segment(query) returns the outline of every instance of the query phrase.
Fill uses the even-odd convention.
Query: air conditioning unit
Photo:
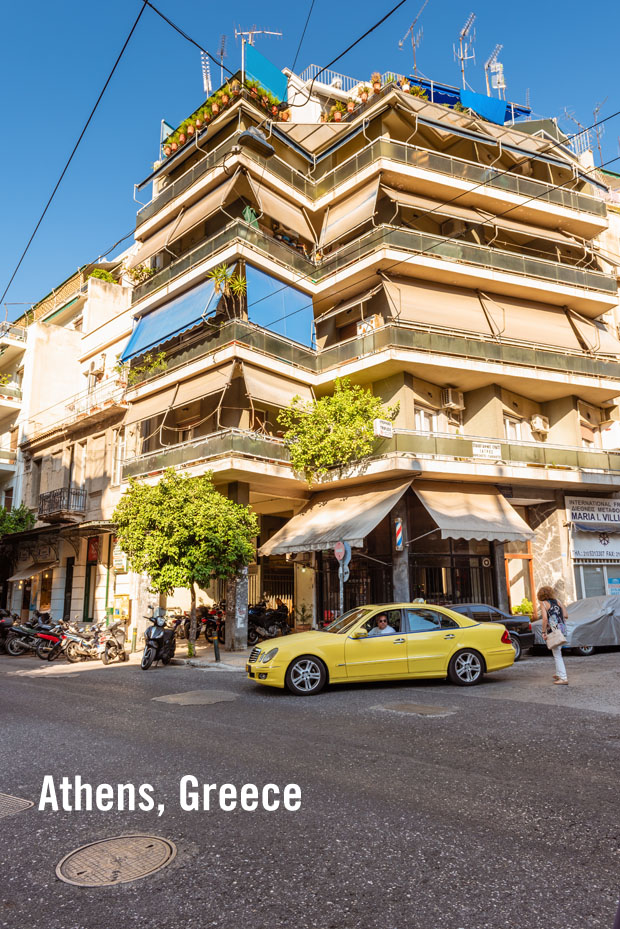
[[[468,228],[467,223],[459,219],[450,219],[441,224],[441,233],[445,236],[457,236],[463,234]]]
[[[541,414],[533,414],[530,419],[530,424],[532,432],[544,435],[548,434],[549,430],[549,418]]]
[[[379,329],[382,325],[383,321],[380,315],[376,314],[365,319],[357,324],[357,336],[360,336],[368,334],[375,330]]]
[[[463,393],[452,388],[444,388],[441,392],[441,405],[444,410],[463,411],[465,408]]]

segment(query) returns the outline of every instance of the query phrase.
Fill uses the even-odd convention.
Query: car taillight
[[[532,630],[532,625],[530,621],[528,624],[528,631],[531,632]]]
[[[510,645],[512,644],[509,633],[505,628],[501,638],[501,642],[504,644]]]

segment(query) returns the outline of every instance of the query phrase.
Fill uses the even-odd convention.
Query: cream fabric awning
[[[310,402],[314,399],[311,387],[244,363],[242,368],[247,391],[250,397],[276,407],[290,407],[293,397],[298,395],[304,402]]]
[[[383,287],[383,282],[375,287],[360,294],[356,297],[342,302],[335,307],[325,312],[315,319],[315,324],[319,324],[328,319],[346,312],[361,305],[366,302],[380,291]]]
[[[309,154],[314,155],[327,148],[351,131],[351,125],[347,123],[316,123],[306,124],[294,123],[278,123],[277,129],[306,150]]]
[[[216,369],[212,369],[179,384],[178,392],[173,401],[173,408],[187,404],[195,400],[223,390],[227,387],[233,374],[234,362],[230,363]]]
[[[131,405],[127,411],[123,423],[124,426],[130,426],[140,421],[145,420],[165,412],[170,408],[175,398],[177,390],[177,384],[165,389],[154,395],[138,400]]]
[[[415,481],[412,488],[440,530],[442,539],[484,540],[501,542],[516,541],[526,541],[534,538],[534,533],[506,499],[495,487],[482,484],[446,483]]]
[[[44,572],[50,570],[59,565],[59,561],[50,561],[46,562],[34,562],[30,565],[16,572],[6,580],[11,581],[16,581],[27,580],[33,576]]]
[[[582,317],[571,310],[567,310],[572,322],[588,349],[594,353],[616,356],[620,356],[620,342],[614,333],[600,320],[592,320]]]
[[[325,216],[320,241],[321,247],[325,247],[374,217],[376,209],[376,203],[379,185],[379,179],[377,178],[370,183],[364,186],[334,206],[328,207]]]
[[[527,343],[566,349],[581,353],[582,347],[563,309],[557,307],[527,302],[507,297],[488,297],[483,293],[481,299],[492,321],[494,331],[499,339],[512,339]]]
[[[339,541],[346,541],[353,547],[362,547],[366,537],[390,511],[411,485],[411,479],[404,481],[366,484],[354,488],[333,490],[315,493],[307,506],[298,514],[291,519],[267,542],[259,550],[259,554],[264,555],[326,550],[332,548]]]
[[[268,188],[262,186],[257,189],[257,194],[262,211],[285,227],[311,242],[316,242],[316,234],[301,208],[289,202]]]
[[[450,330],[470,332],[492,336],[493,332],[478,296],[474,291],[458,288],[446,288],[426,282],[418,283],[411,281],[388,282],[384,283],[391,315],[402,320]]]

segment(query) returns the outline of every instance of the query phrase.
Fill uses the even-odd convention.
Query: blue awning
[[[151,312],[137,319],[131,336],[120,358],[121,362],[125,362],[136,356],[161,345],[175,336],[197,325],[216,309],[217,303],[214,299],[214,285],[212,281],[206,281]]]

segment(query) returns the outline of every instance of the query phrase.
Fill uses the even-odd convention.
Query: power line
[[[225,71],[232,77],[234,73],[222,64],[224,62],[217,59],[180,27],[174,23],[171,19],[162,12],[149,0],[144,0],[147,5],[180,35],[206,55],[217,65]]]
[[[302,45],[306,32],[313,9],[314,8],[315,0],[312,0],[307,16],[306,20],[299,42],[293,63],[291,69],[294,72],[297,61]]]
[[[94,105],[56,184],[35,227],[0,299],[0,304],[4,302],[5,297],[26,255],[66,173],[108,86],[136,28],[148,4],[148,0],[143,0],[142,6],[133,24],[117,58]]]

